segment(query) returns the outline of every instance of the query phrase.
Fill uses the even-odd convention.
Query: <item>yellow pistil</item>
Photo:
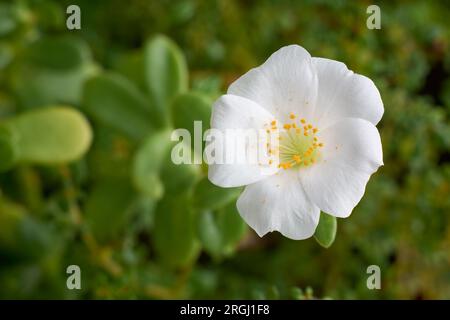
[[[279,123],[275,120],[270,121],[270,130],[269,135],[275,134],[274,138],[278,140],[277,146],[267,144],[267,151],[271,159],[268,162],[269,166],[275,163],[279,166],[277,167],[285,170],[290,169],[297,170],[318,162],[321,158],[321,154],[318,148],[323,146],[316,135],[318,128],[309,123],[304,119],[293,113],[288,114],[289,123]],[[278,128],[286,129],[276,133],[271,131],[279,130]],[[274,157],[277,157],[278,161],[275,161]]]

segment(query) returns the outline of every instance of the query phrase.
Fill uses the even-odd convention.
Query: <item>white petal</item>
[[[348,118],[342,120],[331,126],[319,134],[319,140],[323,141],[322,160],[308,168],[299,171],[300,179],[309,198],[323,211],[337,217],[348,217],[353,209],[361,199],[365,191],[366,185],[371,175],[383,164],[381,140],[377,129],[373,124],[363,119]]]
[[[264,125],[275,119],[269,112],[252,101],[242,97],[231,95],[223,95],[214,103],[212,112],[211,123],[211,127],[222,131],[224,138],[231,137],[225,129],[263,130],[265,133]],[[273,167],[268,167],[259,165],[258,161],[243,161],[245,162],[231,163],[227,162],[223,164],[210,164],[208,170],[208,177],[211,182],[222,187],[235,187],[250,184],[258,181],[277,172],[279,168]],[[234,152],[242,155],[257,149],[257,143],[250,143],[243,145],[232,150],[227,149],[225,140],[216,143],[216,148],[222,148],[225,159],[227,153]],[[261,162],[268,163],[268,158],[260,158]],[[243,160],[253,160],[248,157]]]
[[[314,113],[314,121],[320,128],[324,128],[345,117],[360,118],[364,119],[376,125],[380,120],[384,111],[383,105],[380,94],[373,81],[366,77],[355,73],[348,69],[345,64],[337,61],[321,58],[311,58],[318,74],[318,94],[315,112]]]
[[[237,202],[237,207],[240,214],[247,224],[253,228],[261,237],[268,232],[274,231],[278,231],[288,238],[297,240],[309,238],[313,235],[318,224],[320,213],[319,208],[311,203],[307,197],[301,185],[296,172],[292,170],[282,170],[276,175],[270,177],[262,181],[247,186],[241,195]]]
[[[261,129],[265,127],[263,126],[276,118],[273,115],[253,101],[246,98],[231,94],[227,94],[221,96],[213,105],[211,120],[211,127],[219,129]]]
[[[318,84],[316,72],[312,64],[310,55],[305,49],[297,45],[291,45],[282,48],[272,54],[264,64],[249,71],[230,85],[228,93],[245,97],[256,102],[278,118],[277,119],[283,122],[288,121],[289,114],[293,112],[303,117],[310,118],[315,104]]]

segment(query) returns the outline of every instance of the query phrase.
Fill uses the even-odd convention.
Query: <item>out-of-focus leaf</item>
[[[4,126],[0,126],[0,172],[10,169],[14,165],[17,160],[17,152],[16,145],[14,141],[14,135],[12,127]]]
[[[12,262],[39,258],[49,253],[51,242],[51,233],[48,226],[36,220],[27,213],[23,207],[10,201],[3,197],[0,197],[0,257],[3,262]]]
[[[205,250],[214,256],[220,256],[222,249],[222,236],[220,231],[220,227],[216,221],[214,212],[209,211],[205,211],[200,213],[199,218],[198,231],[199,237]]]
[[[238,213],[234,202],[214,212],[210,211],[204,211],[200,214],[198,228],[200,239],[206,251],[216,258],[220,258],[229,255],[234,251],[237,244],[240,241],[247,230],[247,226]]]
[[[140,90],[145,91],[147,90],[147,86],[145,78],[143,52],[139,50],[119,56],[114,65],[114,69],[118,72],[137,85]]]
[[[329,248],[332,244],[334,242],[337,230],[337,222],[336,217],[321,212],[320,216],[319,225],[318,225],[314,235],[315,238],[318,243],[325,248]]]
[[[179,94],[174,100],[171,105],[172,120],[175,128],[183,128],[189,130],[193,139],[194,139],[194,121],[201,121],[202,125],[202,130],[197,134],[201,134],[201,141],[203,137],[203,131],[207,130],[210,126],[211,110],[211,101],[203,95],[196,93],[190,93]]]
[[[5,3],[1,3],[0,6],[0,36],[4,36],[10,33],[15,30],[18,24],[17,18],[14,13],[13,6],[10,4]]]
[[[184,267],[192,263],[197,256],[199,251],[199,243],[196,237],[195,218],[195,214],[190,205],[189,200],[190,194],[186,192],[175,196],[171,195],[166,195],[158,204],[155,212],[155,216],[153,238],[156,251],[163,263],[173,268]]]
[[[90,126],[85,117],[78,111],[72,108],[64,106],[55,106],[26,112],[4,122],[14,133],[14,140],[16,146],[18,161],[30,163],[49,164],[54,164],[70,162],[78,159],[83,156],[90,146],[92,138],[92,134]]]
[[[133,181],[138,190],[142,192],[147,196],[154,199],[159,199],[164,194],[164,185],[160,178],[160,170],[171,145],[170,138],[170,132],[167,130],[153,134],[147,139],[136,153],[133,163]]]
[[[107,125],[125,134],[131,138],[139,140],[146,136],[153,128],[152,122],[153,118],[148,103],[145,98],[138,90],[135,85],[125,78],[117,74],[103,74],[94,77],[88,80],[85,85],[83,95],[83,105],[85,110],[94,118],[103,124]]]
[[[241,191],[241,188],[224,188],[218,187],[213,184],[205,177],[195,186],[193,198],[193,204],[196,209],[203,210],[213,210],[218,209],[223,207],[232,201],[236,200]]]
[[[131,161],[136,145],[135,143],[124,135],[109,127],[100,124],[96,124],[95,129],[95,134],[92,146],[87,156],[89,167],[90,178],[95,181],[112,178],[125,178],[130,176],[131,168]]]
[[[100,241],[105,241],[112,240],[125,228],[132,204],[135,197],[132,186],[125,179],[103,180],[97,184],[90,193],[85,206],[85,212],[86,222],[95,237]]]
[[[161,170],[161,178],[164,184],[165,189],[167,193],[175,194],[181,192],[185,191],[192,188],[195,184],[201,177],[201,169],[200,165],[192,164],[176,164],[172,161],[170,152],[168,152],[162,165]]]
[[[85,43],[79,39],[74,37],[45,37],[36,42],[28,48],[21,63],[16,65],[13,74],[13,84],[14,90],[21,103],[24,107],[40,107],[45,105],[62,103],[79,104],[81,100],[82,84],[88,77],[97,72],[97,68],[92,62],[89,49]]]
[[[24,64],[19,66],[14,75],[13,80],[13,84],[15,92],[19,99],[21,105],[27,108],[40,107],[53,104],[80,104],[81,100],[83,83],[89,77],[97,72],[96,67],[90,64],[84,65],[79,69],[64,72],[38,68]]]
[[[0,70],[4,69],[12,60],[14,55],[13,51],[11,47],[4,44],[0,43]]]
[[[156,103],[162,118],[167,123],[169,115],[168,106],[172,99],[178,94],[187,90],[188,86],[188,72],[186,62],[182,53],[175,43],[164,36],[158,35],[149,40],[146,44],[144,50],[145,78],[148,90]]]
[[[46,69],[58,71],[67,71],[80,68],[82,64],[91,59],[89,49],[85,43],[76,38],[64,36],[65,37],[45,37],[37,41],[30,46],[27,51],[26,56],[29,62],[36,66]]]

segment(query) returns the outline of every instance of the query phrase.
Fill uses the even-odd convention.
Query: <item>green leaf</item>
[[[155,216],[153,238],[156,252],[164,264],[172,268],[185,267],[192,263],[197,257],[199,250],[199,243],[196,237],[195,220],[195,214],[190,205],[189,201],[190,195],[188,192],[175,195],[166,195],[158,204],[155,212]]]
[[[22,106],[29,108],[39,107],[56,104],[72,104],[79,105],[81,101],[83,84],[86,79],[97,72],[96,66],[92,64],[83,65],[81,68],[69,71],[55,71],[39,68],[25,64],[21,64],[15,71],[13,78],[13,84],[14,90]]]
[[[104,241],[113,240],[125,227],[135,195],[132,186],[124,179],[111,179],[99,182],[90,193],[86,203],[85,210],[86,222],[95,237],[100,241]]]
[[[206,176],[196,185],[194,191],[193,202],[194,208],[201,210],[213,210],[218,209],[223,207],[229,203],[237,199],[241,191],[241,188],[223,188],[216,186],[210,182]]]
[[[132,139],[140,140],[147,135],[153,130],[151,107],[148,103],[143,94],[139,92],[135,85],[124,77],[117,74],[110,73],[96,76],[87,81],[84,87],[83,100],[83,106],[87,113],[100,122],[113,128],[125,134]]]
[[[234,252],[236,246],[248,230],[245,223],[238,213],[234,202],[214,212],[210,211],[204,211],[200,214],[198,227],[199,237],[206,251],[214,257],[217,258],[221,258],[229,255]]]
[[[147,90],[147,86],[145,78],[144,66],[144,61],[142,49],[137,51],[129,52],[120,55],[114,63],[114,69],[119,73],[124,76],[132,82],[137,85],[138,88],[144,92],[148,91]]]
[[[19,99],[20,103],[25,107],[40,107],[46,105],[66,103],[71,104],[79,104],[81,100],[82,88],[83,83],[88,77],[97,72],[97,68],[92,61],[89,49],[85,42],[77,38],[64,36],[65,37],[45,37],[32,44],[26,51],[24,55],[24,60],[14,65],[12,81],[14,90]]]
[[[171,140],[171,133],[168,129],[151,135],[139,149],[136,154],[133,163],[133,182],[137,189],[149,197],[156,199],[160,198],[164,192],[174,194],[187,191],[193,187],[200,178],[201,174],[200,166],[193,164],[174,164],[171,158],[172,149],[176,143]],[[189,145],[184,145],[187,151],[191,150]],[[185,144],[183,141],[177,143]]]
[[[165,190],[169,193],[176,193],[185,191],[191,189],[198,181],[201,177],[201,169],[200,165],[192,164],[174,164],[171,158],[171,154],[169,151],[163,162],[161,169],[161,178],[164,183]]]
[[[65,163],[77,160],[83,156],[89,148],[92,140],[92,132],[89,124],[84,116],[77,110],[69,107],[61,106],[49,107],[26,112],[5,121],[5,125],[10,127],[15,134],[15,139],[18,161],[27,163],[50,164],[54,164]]]
[[[133,162],[133,182],[137,189],[152,199],[157,199],[161,198],[164,192],[164,186],[160,178],[160,170],[171,145],[170,136],[170,132],[166,130],[150,135],[136,153]]]
[[[17,152],[16,145],[14,141],[14,135],[12,127],[4,126],[0,126],[0,172],[5,171],[9,169],[16,163],[17,159]]]
[[[96,124],[95,129],[95,135],[92,146],[87,156],[90,178],[97,181],[112,178],[125,178],[130,176],[131,172],[131,161],[136,148],[136,144],[126,136],[109,127],[100,124]]]
[[[187,90],[188,86],[188,71],[186,62],[182,53],[175,43],[171,40],[164,36],[158,35],[149,40],[146,44],[144,50],[144,62],[145,78],[148,90],[156,103],[162,118],[167,122],[169,117],[168,110],[169,104],[175,96]]]
[[[15,14],[13,5],[9,3],[0,3],[0,36],[5,36],[13,32],[17,27],[18,26],[17,15]]]
[[[320,216],[319,225],[318,225],[314,235],[315,238],[318,243],[325,248],[329,248],[332,244],[334,242],[337,230],[337,221],[336,217],[321,212]]]
[[[83,63],[91,59],[88,46],[82,41],[74,37],[66,36],[58,37],[43,37],[31,45],[27,50],[26,55],[26,59],[34,65],[43,68],[58,71],[67,71],[80,68]]]
[[[194,132],[194,121],[201,121],[202,124],[201,139],[203,138],[203,132],[210,128],[211,108],[211,101],[203,95],[196,93],[190,93],[179,94],[174,100],[171,105],[172,120],[175,128],[183,128],[189,130],[193,138],[195,137]]]
[[[29,215],[23,207],[1,196],[0,201],[0,256],[3,263],[10,261],[27,261],[31,259],[35,259],[43,256],[49,253],[53,244],[51,240],[52,236],[50,228],[46,225],[40,222]]]
[[[221,255],[222,247],[222,236],[214,213],[210,211],[205,211],[200,213],[199,218],[198,230],[199,238],[203,246],[207,252],[216,257]]]

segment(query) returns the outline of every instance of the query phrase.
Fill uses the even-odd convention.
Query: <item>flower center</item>
[[[316,135],[319,130],[303,118],[299,117],[292,112],[289,116],[290,122],[283,124],[279,127],[276,119],[265,125],[266,130],[269,135],[269,141],[274,141],[272,140],[274,133],[279,142],[275,144],[269,142],[267,145],[270,158],[269,165],[275,164],[273,157],[278,157],[278,167],[284,169],[297,168],[306,167],[315,163],[320,160],[321,156],[320,149],[323,145]]]

